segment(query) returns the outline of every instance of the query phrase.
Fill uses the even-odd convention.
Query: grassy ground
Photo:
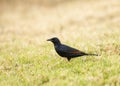
[[[26,2],[9,2],[2,0],[0,4],[0,63],[0,86],[120,86],[120,5],[119,0],[109,0],[111,1],[105,0],[83,0],[85,1],[79,0],[73,1],[73,0],[65,2],[62,0],[62,2],[55,4],[44,2],[44,4],[35,2],[30,3]],[[46,41],[46,39],[50,38],[55,36],[60,38],[63,43],[70,45],[88,53],[96,53],[101,55],[97,57],[90,56],[86,57],[81,57],[73,59],[69,62],[65,59],[58,56],[54,50],[52,43]]]

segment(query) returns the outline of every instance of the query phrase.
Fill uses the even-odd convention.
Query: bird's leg
[[[70,61],[72,59],[69,57],[67,57],[67,60]]]

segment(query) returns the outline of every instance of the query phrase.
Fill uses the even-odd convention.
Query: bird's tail
[[[97,54],[85,54],[87,55],[96,56],[100,56]]]

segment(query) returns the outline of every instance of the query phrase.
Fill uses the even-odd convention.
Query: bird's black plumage
[[[51,41],[54,45],[54,47],[57,53],[61,56],[67,58],[68,61],[72,60],[70,59],[73,58],[86,55],[93,55],[98,56],[95,54],[88,54],[76,49],[66,45],[62,44],[58,38],[57,37],[53,37],[53,38],[47,40],[47,41]]]

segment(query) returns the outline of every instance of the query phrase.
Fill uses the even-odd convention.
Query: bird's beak
[[[51,41],[51,39],[47,39],[47,41]]]

